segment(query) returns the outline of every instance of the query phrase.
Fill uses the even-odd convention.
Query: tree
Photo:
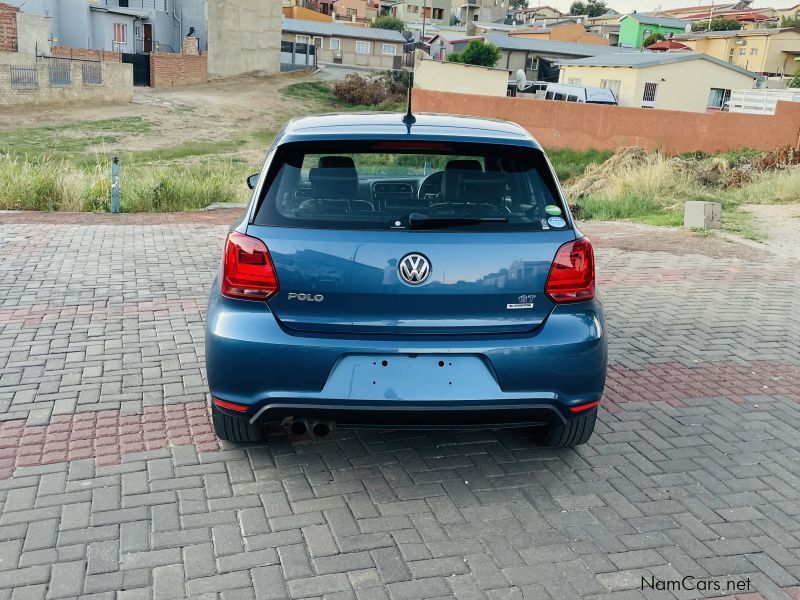
[[[711,19],[710,28],[709,27],[709,20],[694,21],[692,25],[692,30],[696,32],[713,31],[726,31],[739,30],[742,28],[742,24],[738,21],[734,19],[727,19],[723,17],[715,17]]]
[[[643,47],[647,48],[652,45],[660,41],[665,39],[665,37],[661,32],[657,32],[650,35],[644,39],[643,43]]]
[[[490,67],[494,67],[501,56],[501,51],[491,43],[487,43],[481,40],[473,40],[460,52],[455,52],[448,55],[448,61],[460,63]]]
[[[800,27],[800,13],[796,13],[793,17],[784,16],[782,17],[780,27],[787,27],[796,28]]]
[[[789,82],[789,87],[792,88],[800,88],[800,71],[799,69],[790,83]]]
[[[394,30],[402,33],[405,29],[405,23],[400,19],[391,15],[379,16],[371,23],[371,27],[376,28]]]
[[[608,10],[605,0],[588,0],[586,3],[580,0],[576,0],[570,7],[570,15],[587,15],[590,17],[596,17],[606,13]]]
[[[523,9],[528,8],[528,0],[509,0],[509,8],[514,9]]]

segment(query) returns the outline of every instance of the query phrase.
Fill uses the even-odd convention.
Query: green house
[[[635,48],[641,48],[644,40],[652,34],[661,32],[667,39],[672,35],[685,34],[687,26],[692,22],[686,20],[635,13],[623,16],[620,20],[619,46]]]

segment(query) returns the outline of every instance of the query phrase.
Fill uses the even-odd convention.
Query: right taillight
[[[556,303],[563,303],[584,301],[593,299],[595,295],[595,274],[593,249],[590,242],[586,237],[563,244],[557,252],[549,273],[545,290],[546,294]]]
[[[277,276],[268,250],[264,242],[256,238],[234,231],[230,233],[227,239],[223,261],[221,285],[221,293],[228,297],[240,299],[259,300],[267,300],[277,292],[279,286]]]

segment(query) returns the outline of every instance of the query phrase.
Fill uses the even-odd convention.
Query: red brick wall
[[[59,46],[55,46],[50,50],[53,56],[79,59],[92,60],[106,62],[121,62],[121,52],[65,47]]]
[[[0,2],[0,51],[7,52],[18,52],[17,24],[16,19],[17,8]]]
[[[438,92],[416,88],[413,92],[413,110],[418,111],[489,117],[512,121],[524,127],[546,148],[597,149],[615,149],[627,146],[640,146],[650,149],[659,148],[669,154],[697,151],[710,153],[745,148],[764,150],[788,146],[800,149],[800,103],[780,102],[774,116],[719,112],[711,114],[598,105],[565,102]]]
[[[151,87],[168,87],[178,85],[205,83],[208,78],[208,65],[207,54],[199,55],[192,55],[152,52],[150,56],[151,70]]]

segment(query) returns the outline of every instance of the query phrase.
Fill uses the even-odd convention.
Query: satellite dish
[[[688,34],[692,33],[692,25],[691,23],[687,23],[687,24],[685,27],[685,32]]]
[[[527,86],[527,80],[525,72],[523,69],[518,69],[516,72],[516,86],[518,91],[524,91]]]

